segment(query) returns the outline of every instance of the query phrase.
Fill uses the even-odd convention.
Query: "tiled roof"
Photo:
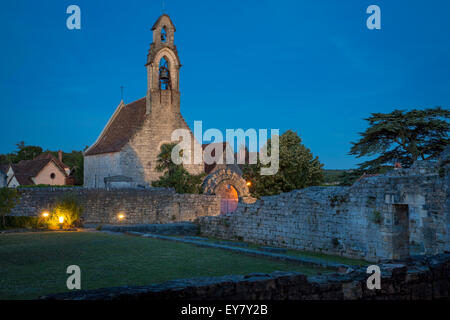
[[[37,176],[40,171],[52,160],[50,159],[38,159],[36,160],[21,160],[18,164],[14,164],[12,165],[13,171],[16,176],[20,175],[24,175],[28,176],[33,177]]]
[[[35,184],[31,177],[27,175],[25,175],[15,174],[14,176],[19,184],[22,186],[33,185]]]
[[[106,153],[116,152],[120,151],[125,144],[130,140],[133,135],[142,125],[145,119],[146,107],[146,99],[145,97],[126,105],[121,106],[118,112],[107,126],[97,141],[85,154],[87,156]]]
[[[36,157],[35,160],[44,159],[51,159],[55,161],[55,162],[60,168],[65,169],[70,169],[69,166],[68,166],[62,162],[57,158],[50,153],[42,153],[42,154]]]

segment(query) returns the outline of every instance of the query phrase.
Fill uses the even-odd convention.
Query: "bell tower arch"
[[[147,58],[146,69],[147,67],[147,87],[146,114],[165,112],[180,112],[179,74],[181,65],[178,55],[176,46],[174,42],[174,34],[176,30],[170,18],[167,14],[162,14],[152,27],[153,35],[153,42],[151,43]]]

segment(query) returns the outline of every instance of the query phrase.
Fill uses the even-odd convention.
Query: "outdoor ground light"
[[[64,219],[64,217],[63,216],[59,216],[58,220],[59,220],[60,228],[61,230],[63,225]]]
[[[249,188],[252,184],[251,181],[247,181],[246,184]]]
[[[42,213],[42,217],[47,218],[49,216],[49,212],[46,211]]]
[[[125,217],[125,215],[121,213],[119,215],[118,213],[118,218],[119,220],[123,220]]]

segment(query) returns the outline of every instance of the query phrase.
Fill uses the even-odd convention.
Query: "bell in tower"
[[[160,62],[159,73],[159,86],[160,90],[166,90],[170,89],[170,72],[169,72],[167,60],[164,58],[162,58]]]
[[[179,113],[180,103],[179,83],[181,63],[177,52],[177,48],[174,41],[175,26],[168,15],[162,14],[151,28],[153,32],[153,41],[148,52],[146,65],[147,71],[147,83],[146,114],[150,114],[155,110],[155,114],[161,111],[173,110]]]

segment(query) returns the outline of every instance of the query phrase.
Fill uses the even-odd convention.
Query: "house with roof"
[[[67,185],[67,179],[70,173],[70,168],[62,162],[62,152],[59,152],[58,158],[54,157],[51,153],[44,153],[32,160],[21,160],[18,164],[9,164],[6,173],[7,179],[6,186],[12,188],[20,186],[29,185]]]

